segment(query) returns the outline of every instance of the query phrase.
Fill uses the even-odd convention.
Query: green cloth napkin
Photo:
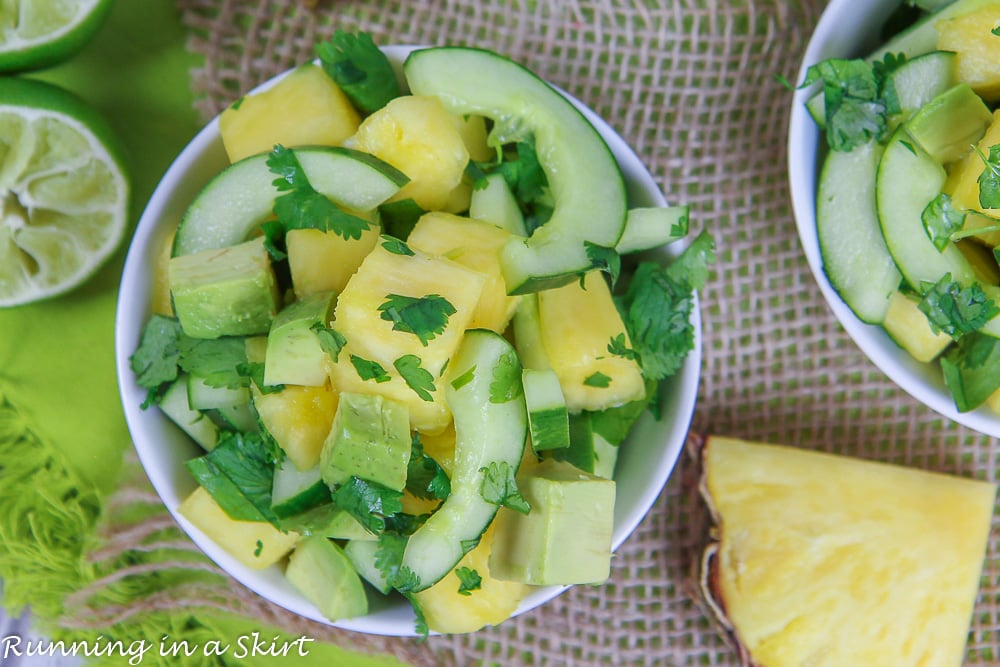
[[[4,604],[12,614],[30,606],[43,629],[58,635],[64,598],[104,573],[86,557],[100,544],[95,535],[103,502],[121,481],[123,452],[131,445],[118,395],[114,355],[114,323],[118,284],[127,242],[113,260],[83,287],[63,297],[12,309],[0,309],[0,576],[4,581]],[[69,63],[31,75],[74,91],[105,114],[125,143],[133,187],[132,222],[136,221],[160,177],[201,124],[193,108],[189,74],[199,60],[185,49],[185,36],[173,0],[119,0],[97,38]],[[231,642],[255,630],[270,632],[256,621],[219,613],[200,613],[193,623],[187,611],[156,616],[142,628],[117,628],[109,633],[147,632],[155,642],[169,629],[198,633],[195,640]],[[395,660],[358,654],[313,641],[306,657],[242,659],[239,664],[353,665],[358,667],[400,665]],[[120,587],[108,597],[118,604],[127,593],[178,582],[163,575],[143,583]],[[185,660],[171,659],[169,664],[188,664]],[[195,657],[190,664],[207,664]]]

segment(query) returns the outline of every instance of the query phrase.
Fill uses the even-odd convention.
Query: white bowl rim
[[[804,105],[816,88],[795,90],[789,126],[787,156],[791,197],[798,234],[810,268],[823,295],[838,321],[868,358],[900,388],[944,417],[986,435],[1000,438],[1000,417],[984,406],[967,413],[958,410],[936,366],[917,362],[898,346],[881,327],[861,322],[847,306],[833,288],[823,270],[816,229],[815,201],[818,173],[819,131]],[[824,11],[808,44],[796,82],[804,81],[809,66],[829,57],[857,57],[866,37],[862,31],[845,30],[845,25],[868,26],[870,40],[872,27],[880,26],[888,11],[899,4],[893,1],[859,3],[855,0],[832,0]]]
[[[232,577],[269,601],[285,609],[326,625],[373,635],[415,636],[413,609],[403,602],[386,605],[374,614],[331,622],[293,589],[275,565],[263,570],[251,570],[229,555],[177,511],[183,496],[178,483],[193,489],[194,479],[173,470],[160,465],[167,454],[157,451],[158,435],[175,432],[174,443],[187,439],[157,410],[144,411],[139,408],[147,392],[137,385],[128,360],[136,348],[141,329],[150,314],[149,298],[142,298],[140,307],[129,303],[138,294],[149,295],[152,270],[169,229],[163,221],[184,211],[176,201],[178,189],[192,193],[219,169],[196,168],[206,152],[219,145],[217,116],[188,143],[165,173],[146,206],[131,241],[124,266],[115,325],[115,351],[119,387],[127,424],[140,460],[152,484],[172,516],[203,552]],[[625,517],[616,516],[612,547],[616,551],[635,530],[660,495],[681,454],[692,419],[699,386],[702,351],[702,330],[699,301],[696,293],[691,317],[695,344],[678,373],[664,384],[666,409],[662,426],[652,428],[667,446],[655,448],[653,457],[642,461],[642,467],[653,471],[650,481],[637,492]],[[623,168],[627,181],[640,188],[640,194],[653,199],[648,205],[666,206],[665,198],[637,155],[603,119],[570,95],[560,90],[599,130]],[[537,607],[568,589],[569,585],[534,588],[522,601],[512,618]],[[397,65],[417,46],[387,46],[382,48]],[[259,85],[253,92],[264,90],[292,71],[288,70]],[[682,248],[671,246],[667,254],[674,255]]]

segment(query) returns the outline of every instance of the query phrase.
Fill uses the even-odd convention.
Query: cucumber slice
[[[882,322],[888,309],[890,297],[897,291],[901,276],[884,240],[876,208],[875,183],[882,147],[872,141],[849,152],[829,151],[821,171],[817,194],[817,232],[824,270],[833,288],[861,321],[876,324]]]
[[[413,94],[438,96],[449,110],[459,115],[481,115],[494,120],[493,139],[503,142],[531,135],[534,139],[536,150],[555,202],[553,216],[527,239],[514,238],[502,248],[501,261],[509,294],[523,294],[566,284],[593,266],[585,246],[586,242],[613,249],[624,230],[627,203],[624,180],[613,154],[595,127],[569,100],[530,71],[497,54],[473,48],[441,47],[413,51],[404,63],[404,73]]]
[[[537,370],[525,368],[522,373],[522,378],[533,450],[536,454],[542,451],[570,447],[569,417],[565,398],[555,371],[551,369]]]
[[[509,382],[520,386],[521,368],[515,350],[503,337],[491,331],[478,329],[467,332],[461,347],[449,365],[445,397],[454,417],[456,444],[450,496],[409,539],[403,555],[402,566],[408,568],[417,576],[418,584],[415,590],[422,590],[434,584],[450,572],[469,549],[475,546],[496,515],[498,506],[485,500],[480,491],[484,476],[483,469],[494,462],[505,463],[516,472],[524,452],[527,435],[527,416],[522,393],[497,403],[497,384]]]
[[[257,418],[252,409],[249,403],[226,406],[220,406],[213,411],[224,429],[240,432],[259,432],[260,428]]]
[[[287,457],[275,468],[272,485],[272,509],[278,518],[287,518],[310,510],[330,501],[331,496],[329,487],[322,480],[319,466],[303,471],[299,470]]]
[[[219,435],[219,427],[205,414],[198,410],[191,408],[188,399],[188,377],[182,373],[175,382],[167,388],[160,401],[159,408],[165,414],[199,445],[207,451],[214,449],[218,441]]]
[[[344,552],[361,578],[382,594],[387,595],[392,589],[392,585],[381,570],[375,565],[377,556],[382,547],[377,540],[349,540],[344,546]]]
[[[172,251],[175,256],[236,245],[244,241],[265,221],[272,217],[274,201],[279,194],[272,182],[278,177],[269,170],[267,164],[268,154],[259,154],[239,161],[225,168],[201,190],[184,215],[177,230]],[[366,153],[341,147],[310,147],[293,149],[312,187],[343,208],[358,211],[371,211],[396,193],[409,179],[394,167]]]
[[[689,226],[689,206],[672,206],[668,207],[635,208],[628,211],[624,231],[615,248],[620,255],[656,248],[674,242],[686,236]]]
[[[187,377],[187,394],[189,406],[194,409],[201,410],[216,409],[240,405],[249,405],[250,397],[249,389],[245,387],[232,388],[209,386],[203,377],[192,374]]]
[[[486,185],[473,190],[470,203],[469,217],[489,222],[518,236],[523,237],[527,235],[523,214],[503,175],[496,172],[485,177]]]

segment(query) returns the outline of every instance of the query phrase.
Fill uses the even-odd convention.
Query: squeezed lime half
[[[0,306],[14,306],[61,294],[85,282],[121,244],[127,226],[129,189],[125,166],[113,131],[96,111],[75,96],[56,86],[36,81],[9,77],[0,79]]]
[[[35,69],[55,64],[67,59],[81,49],[97,32],[110,10],[113,0],[0,0],[0,71],[8,72]]]

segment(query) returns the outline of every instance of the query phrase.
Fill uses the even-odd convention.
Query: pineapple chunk
[[[151,299],[151,309],[154,314],[160,314],[172,317],[174,313],[169,284],[169,265],[172,253],[172,248],[175,232],[173,232],[163,241],[163,246],[158,254],[154,271],[154,276]]]
[[[961,665],[991,522],[996,490],[992,484],[822,453],[724,438],[709,438],[703,453],[703,488],[721,535],[709,577],[712,595],[753,664],[764,667],[866,665]]]
[[[457,349],[471,320],[482,294],[486,277],[447,259],[416,251],[411,255],[393,253],[380,244],[367,257],[340,295],[335,312],[335,328],[347,341],[330,371],[334,385],[340,392],[376,393],[408,405],[413,429],[426,433],[439,433],[451,423],[451,415],[444,401],[440,377],[448,361]],[[443,298],[456,311],[449,315],[443,329],[424,341],[420,336],[402,329],[393,321],[391,309],[379,310],[394,297],[424,299],[433,296]],[[431,400],[426,400],[410,387],[393,364],[408,354],[420,359],[420,367],[430,373],[434,382],[434,389],[429,392]],[[362,378],[360,364],[368,366],[373,361],[385,374],[379,378]]]
[[[917,299],[897,291],[891,296],[883,325],[890,337],[916,360],[924,363],[932,361],[952,342],[951,337],[943,332],[934,332],[923,312],[919,309]]]
[[[497,156],[497,151],[489,146],[485,117],[477,115],[469,115],[461,118],[459,129],[461,135],[469,153],[470,159],[479,162],[486,162],[494,160]]]
[[[264,394],[254,387],[253,404],[261,423],[299,470],[306,471],[318,465],[323,444],[331,428],[338,402],[338,395],[329,385],[316,387],[310,386],[289,385],[279,392]]]
[[[429,630],[441,633],[464,633],[473,632],[489,625],[495,625],[507,619],[517,608],[528,589],[527,585],[517,582],[500,580],[491,576],[488,565],[491,552],[494,532],[492,526],[484,534],[479,544],[462,558],[455,568],[465,567],[475,571],[481,578],[481,588],[470,591],[469,595],[459,594],[461,582],[454,570],[434,585],[413,595],[415,601],[424,614]]]
[[[970,229],[996,224],[996,220],[986,216],[1000,217],[1000,209],[983,208],[980,203],[980,191],[978,179],[986,167],[980,155],[975,151],[970,151],[966,156],[952,165],[943,190],[951,196],[954,206],[962,210],[979,212],[986,215],[966,215],[965,229]],[[994,111],[992,122],[977,145],[978,151],[985,155],[989,155],[990,147],[1000,143],[1000,111]],[[1000,232],[993,231],[984,233],[973,237],[988,245],[993,246],[1000,245]],[[1000,43],[1000,38],[992,37]]]
[[[235,162],[246,157],[271,150],[277,143],[288,147],[308,145],[340,145],[356,131],[360,123],[360,117],[345,94],[320,66],[309,63],[299,67],[266,91],[246,96],[223,112],[219,119],[219,130],[230,161]]]
[[[183,501],[178,509],[179,513],[199,529],[215,543],[246,566],[253,569],[263,569],[278,562],[291,550],[300,537],[297,533],[291,532],[283,533],[269,523],[263,522],[240,521],[230,518],[205,489],[200,486]]]
[[[431,212],[422,216],[408,237],[407,242],[410,247],[434,255],[440,255],[488,276],[480,299],[468,328],[485,328],[501,333],[505,330],[520,300],[520,296],[508,296],[499,260],[500,250],[512,235],[508,232],[487,222],[440,212]]]
[[[577,281],[559,288],[538,292],[538,306],[542,341],[552,367],[559,379],[570,412],[602,410],[643,398],[647,391],[637,361],[609,353],[608,347],[613,338],[624,333],[627,346],[631,346],[624,324],[612,299],[610,290],[599,270],[586,273],[583,286]]]
[[[289,269],[296,297],[301,298],[310,294],[325,291],[341,292],[366,256],[374,248],[379,236],[379,229],[373,226],[363,232],[360,239],[346,239],[335,233],[312,229],[294,229],[287,232],[286,241]]]
[[[404,96],[395,99],[365,119],[361,124],[354,138],[355,147],[379,157],[404,173],[411,179],[390,201],[411,198],[425,210],[439,210],[447,205],[452,194],[461,181],[469,159],[469,152],[461,132],[461,120],[447,111],[441,101],[434,97],[420,96]]]
[[[1000,25],[1000,5],[989,4],[979,9],[956,17],[939,20],[935,25],[938,35],[937,49],[956,53],[956,72],[957,80],[968,83],[974,90],[988,101],[997,101],[1000,97],[1000,41],[992,31]]]

